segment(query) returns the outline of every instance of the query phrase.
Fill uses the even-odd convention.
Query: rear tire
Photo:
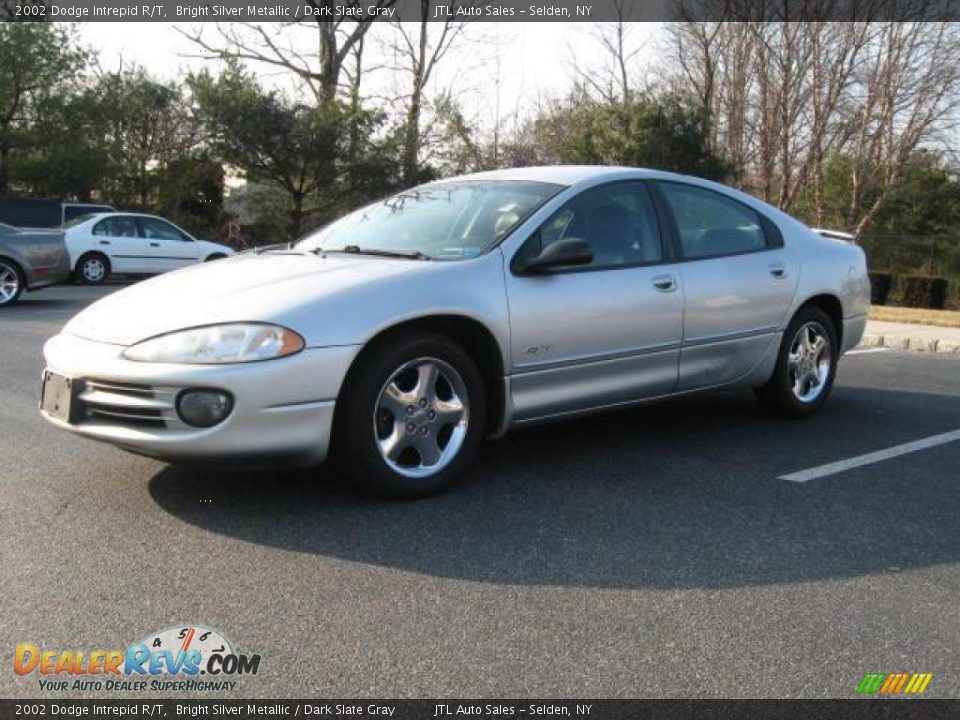
[[[815,413],[827,399],[833,387],[839,354],[836,329],[828,315],[818,307],[808,306],[800,309],[791,321],[783,336],[773,375],[767,384],[755,392],[762,406],[782,416],[789,418],[805,418]]]
[[[90,252],[83,255],[78,261],[75,270],[75,275],[83,284],[90,285],[97,285],[101,284],[106,280],[110,273],[110,263],[108,258],[101,253],[95,252]]]
[[[344,472],[366,490],[389,498],[417,498],[437,493],[450,485],[475,457],[483,436],[486,419],[486,396],[481,375],[472,359],[461,347],[442,335],[424,332],[410,332],[387,339],[366,351],[350,374],[337,400],[333,454]]]
[[[4,258],[0,258],[0,307],[12,305],[17,302],[25,288],[26,284],[24,274],[18,265],[12,261]]]

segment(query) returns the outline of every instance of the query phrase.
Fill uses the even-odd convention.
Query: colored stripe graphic
[[[867,673],[863,677],[856,690],[857,694],[883,694],[888,695],[903,694],[922,694],[932,679],[933,673]]]
[[[860,684],[857,689],[857,694],[873,694],[877,693],[886,677],[886,674],[882,673],[867,673],[864,676]]]

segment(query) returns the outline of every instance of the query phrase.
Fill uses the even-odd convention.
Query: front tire
[[[449,486],[474,458],[481,443],[486,420],[486,396],[481,375],[472,359],[462,348],[442,335],[419,332],[396,336],[371,348],[351,373],[338,399],[334,446],[344,469],[361,487],[380,495],[393,498],[415,498],[433,494]]]
[[[110,273],[110,266],[109,259],[101,253],[92,252],[84,255],[78,260],[76,267],[76,276],[83,284],[90,285],[97,285],[101,284],[106,280]]]
[[[794,317],[783,336],[775,370],[769,382],[755,393],[762,405],[780,415],[790,418],[803,418],[812,415],[823,405],[832,390],[839,354],[836,329],[828,315],[818,307],[808,306],[800,310]]]
[[[227,255],[220,253],[214,253],[205,258],[204,262],[209,262],[217,260],[224,259]]]
[[[24,276],[18,265],[11,261],[0,258],[0,307],[8,306],[17,302],[25,287]]]

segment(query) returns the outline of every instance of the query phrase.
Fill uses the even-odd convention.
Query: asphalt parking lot
[[[960,440],[803,482],[781,479],[788,474],[960,429],[960,357],[880,351],[858,353],[843,359],[833,397],[818,418],[802,422],[775,421],[759,413],[750,394],[722,394],[526,430],[487,445],[463,483],[442,497],[411,503],[383,503],[354,494],[322,470],[229,471],[172,467],[59,432],[42,421],[36,409],[43,341],[84,305],[112,289],[65,287],[27,295],[18,306],[0,311],[0,585],[1,696],[44,697],[34,676],[18,677],[10,669],[15,644],[29,641],[48,648],[121,649],[159,628],[195,623],[220,629],[242,651],[262,654],[260,674],[244,678],[230,697],[557,697],[851,697],[865,672],[933,672],[927,696],[960,696]]]

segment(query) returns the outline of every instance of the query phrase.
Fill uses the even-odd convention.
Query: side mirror
[[[593,253],[589,243],[584,240],[576,238],[565,238],[549,245],[537,255],[527,261],[521,268],[522,272],[536,274],[560,267],[585,265],[593,262]]]

